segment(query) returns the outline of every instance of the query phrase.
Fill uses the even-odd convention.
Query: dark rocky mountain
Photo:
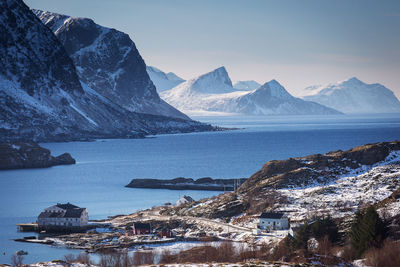
[[[58,165],[64,165],[75,164],[75,159],[73,159],[69,153],[65,153],[56,157],[52,156],[49,150],[42,147],[35,143],[0,143],[0,170],[12,169],[35,168],[44,168],[53,166]]]
[[[7,0],[0,2],[0,60],[1,64],[0,73],[0,141],[24,140],[45,141],[85,140],[93,138],[141,137],[147,134],[185,132],[212,130],[211,126],[190,120],[132,112],[124,108],[118,103],[112,101],[80,81],[73,63],[63,46],[50,29],[39,20],[21,0]]]
[[[160,99],[155,87],[146,70],[146,65],[134,43],[127,34],[119,31],[98,25],[93,20],[86,18],[74,18],[64,15],[37,10],[32,10],[42,21],[46,25],[52,30],[61,42],[74,62],[80,79],[86,84],[103,96],[131,111],[143,113],[176,117],[184,119],[188,119],[188,117]]]
[[[1,62],[0,75],[4,78],[19,84],[20,88],[27,92],[30,96],[43,94],[48,95],[54,94],[57,90],[61,90],[71,93],[84,93],[81,86],[72,61],[65,51],[64,47],[60,43],[47,27],[44,27],[36,17],[22,1],[10,0],[4,0],[0,2],[0,64]]]

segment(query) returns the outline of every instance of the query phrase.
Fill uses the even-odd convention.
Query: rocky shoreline
[[[75,159],[68,153],[65,153],[58,156],[52,156],[50,150],[47,149],[40,146],[36,143],[31,142],[23,143],[17,142],[19,143],[0,143],[0,170],[16,169],[35,168],[45,168],[54,166],[59,165],[67,165],[76,163]]]
[[[233,179],[215,179],[208,177],[200,178],[196,180],[191,178],[178,177],[173,179],[166,180],[158,179],[132,179],[130,183],[124,187],[133,188],[138,188],[159,189],[182,190],[196,190],[219,191],[232,191],[246,181],[247,178]]]

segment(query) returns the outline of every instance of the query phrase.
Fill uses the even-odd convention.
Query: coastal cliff
[[[0,143],[0,170],[14,169],[37,168],[44,168],[53,166],[58,165],[62,165],[75,164],[75,161],[69,153],[65,153],[60,155],[56,157],[52,156],[50,150],[42,147],[35,143]]]

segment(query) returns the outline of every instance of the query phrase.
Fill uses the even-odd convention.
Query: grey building
[[[58,203],[58,204],[47,208],[39,214],[37,222],[39,228],[52,228],[56,227],[65,228],[70,228],[83,227],[88,225],[88,210],[85,208],[81,208],[70,203],[62,204]]]

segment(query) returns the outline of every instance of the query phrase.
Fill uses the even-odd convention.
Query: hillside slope
[[[400,141],[364,145],[345,151],[335,151],[324,154],[317,154],[303,157],[269,161],[262,168],[242,184],[236,192],[223,194],[215,198],[206,199],[181,207],[177,207],[164,211],[170,214],[197,216],[212,218],[222,218],[230,220],[235,216],[256,215],[266,210],[276,210],[286,212],[292,220],[301,220],[314,215],[329,215],[340,218],[354,213],[360,205],[368,203],[375,204],[389,197],[400,188]],[[400,206],[400,198],[390,205]]]

